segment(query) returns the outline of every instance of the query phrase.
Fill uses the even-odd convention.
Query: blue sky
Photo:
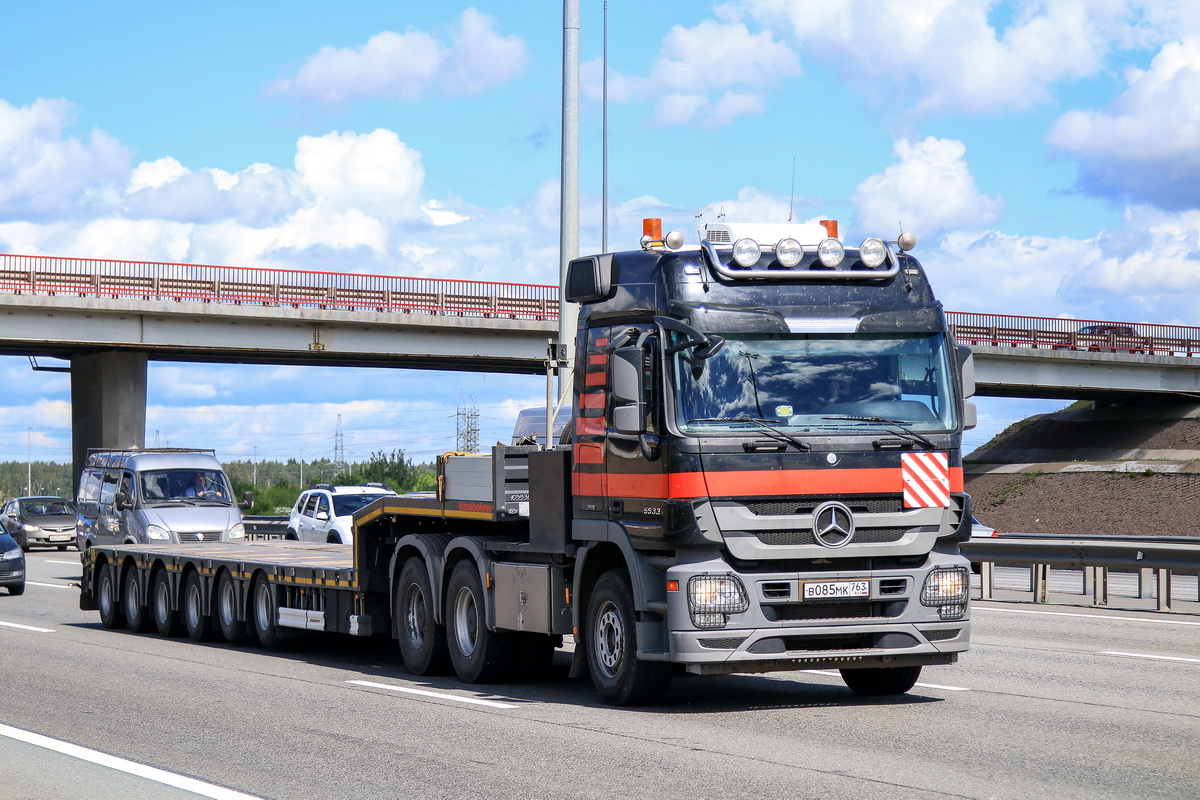
[[[764,0],[611,2],[609,6],[609,240],[612,250],[635,246],[643,216],[693,235],[698,212],[757,221],[837,217],[846,240],[910,230],[947,310],[1196,324],[1200,256],[1200,5],[1186,0],[1058,2]],[[556,2],[418,3],[414,2],[153,4],[114,2],[6,3],[0,55],[0,252],[170,261],[549,283],[557,280],[559,134],[562,9]],[[331,456],[338,414],[350,458],[399,447],[421,461],[454,445],[456,406],[477,398],[485,442],[505,438],[516,409],[545,397],[542,378],[392,371],[151,364],[147,442],[215,447],[223,459]],[[66,375],[31,371],[26,359],[0,358],[6,401],[0,409],[0,460],[34,458],[69,461],[69,382]],[[581,250],[600,249],[601,1],[581,1]],[[967,439],[975,447],[1016,419],[1063,403],[980,398],[981,425]]]

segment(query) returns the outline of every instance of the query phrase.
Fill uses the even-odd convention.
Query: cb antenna
[[[789,200],[789,214],[787,222],[791,223],[793,220],[794,191],[796,159],[794,156],[793,162]]]

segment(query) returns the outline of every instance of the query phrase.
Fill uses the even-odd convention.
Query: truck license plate
[[[862,598],[870,596],[870,580],[846,580],[837,581],[801,582],[802,600],[850,598]]]

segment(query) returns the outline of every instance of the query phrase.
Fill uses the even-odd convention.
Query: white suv
[[[306,542],[353,544],[352,519],[354,512],[383,496],[393,496],[397,494],[381,483],[371,483],[366,485],[336,486],[319,483],[301,494],[290,512],[286,538]]]

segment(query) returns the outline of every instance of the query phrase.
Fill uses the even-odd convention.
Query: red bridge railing
[[[0,292],[184,301],[467,316],[551,319],[558,317],[558,287],[548,285],[371,275],[279,269],[0,254]],[[993,346],[1104,351],[1191,356],[1200,354],[1200,327],[958,312],[946,312],[951,329],[961,343]]]
[[[447,279],[401,277],[293,270],[0,254],[0,292],[90,297],[129,298],[349,310],[541,319],[558,318],[558,291],[555,286]]]

